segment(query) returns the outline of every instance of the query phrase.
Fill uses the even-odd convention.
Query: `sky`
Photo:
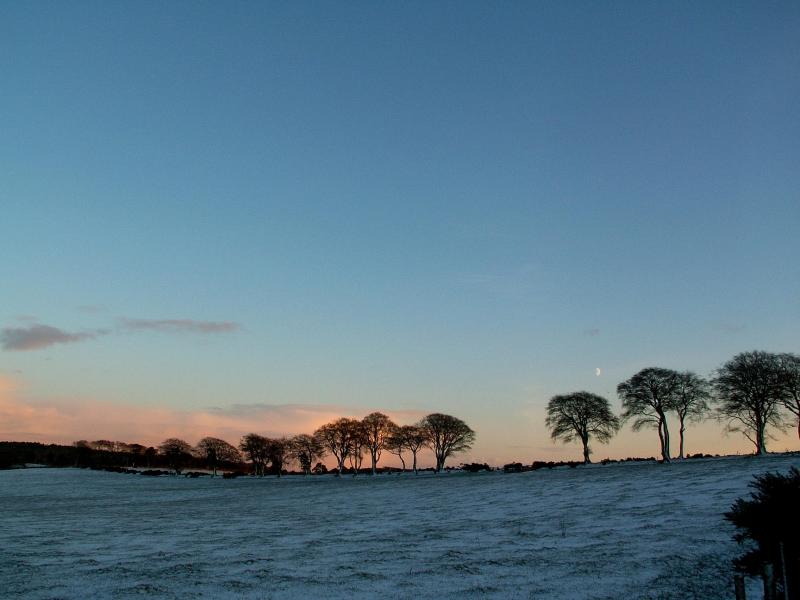
[[[800,6],[795,2],[594,2],[214,3],[36,2],[0,6],[0,439],[67,442],[103,438],[155,444],[165,437],[219,435],[233,442],[249,430],[271,435],[309,432],[329,419],[380,410],[407,424],[432,411],[458,415],[477,431],[477,443],[462,459],[493,463],[580,457],[580,447],[552,443],[544,426],[544,408],[552,395],[584,390],[604,395],[619,412],[616,385],[646,366],[710,373],[739,351],[800,351]],[[688,451],[749,452],[751,443],[711,422],[688,430]],[[657,454],[657,434],[625,429],[609,446],[595,446],[595,458]],[[772,449],[800,449],[792,430],[772,441]]]

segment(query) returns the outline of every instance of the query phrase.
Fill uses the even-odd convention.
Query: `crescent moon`
[[[601,376],[602,372],[601,367],[600,369],[599,367],[595,369],[596,373],[596,376]]]

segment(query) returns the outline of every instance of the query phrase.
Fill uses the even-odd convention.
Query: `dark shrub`
[[[752,576],[760,576],[764,579],[765,597],[790,600],[800,600],[800,509],[800,471],[793,466],[787,475],[769,473],[756,477],[750,485],[754,490],[749,499],[738,499],[724,517],[738,528],[734,538],[739,543],[749,546],[750,550],[733,561],[737,570]],[[788,599],[784,592],[784,579],[790,592]]]
[[[477,463],[471,463],[467,464],[462,464],[461,467],[462,470],[473,473],[481,471],[491,471],[492,469],[488,464],[484,463],[483,464]]]

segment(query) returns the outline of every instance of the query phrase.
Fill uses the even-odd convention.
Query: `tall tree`
[[[240,463],[242,459],[241,455],[237,449],[227,442],[221,439],[213,437],[205,437],[197,443],[196,451],[198,455],[205,459],[207,466],[212,467],[212,476],[216,476],[217,472],[217,466],[221,463]]]
[[[708,413],[709,407],[707,402],[710,397],[710,385],[708,381],[692,372],[686,371],[678,374],[673,406],[674,411],[678,415],[680,440],[679,451],[679,458],[684,459],[685,430],[687,421],[699,421]]]
[[[643,369],[626,381],[618,385],[617,393],[622,400],[623,412],[620,418],[624,421],[634,417],[633,430],[637,431],[645,427],[654,427],[658,430],[662,459],[665,463],[670,461],[670,440],[666,413],[674,408],[675,394],[677,389],[678,373],[673,370],[654,367]]]
[[[565,395],[557,395],[550,399],[547,408],[546,426],[550,429],[553,440],[560,440],[568,443],[579,439],[583,446],[584,464],[590,463],[590,455],[589,438],[593,437],[602,443],[607,443],[618,430],[620,425],[619,420],[612,412],[608,400],[602,397],[588,392],[583,391]]]
[[[780,412],[784,392],[778,357],[776,354],[762,351],[752,351],[738,354],[715,371],[715,375],[712,382],[718,404],[718,414],[721,419],[727,421],[729,431],[740,432],[756,446],[756,454],[762,455],[767,452],[766,441],[769,436],[768,426],[782,429],[783,421]]]
[[[348,461],[354,477],[360,471],[364,456],[364,454],[368,449],[367,435],[366,428],[363,422],[355,419],[350,421],[349,425],[351,429],[350,436],[350,449],[348,453]]]
[[[402,426],[395,425],[386,440],[385,446],[386,450],[393,454],[397,455],[401,463],[402,467],[401,471],[405,472],[406,468],[406,464],[402,453],[407,449]]]
[[[386,447],[387,440],[396,426],[388,416],[379,412],[373,412],[365,417],[362,421],[366,446],[370,454],[371,460],[371,474],[375,475],[377,471],[377,464],[380,458],[382,452]]]
[[[293,437],[290,441],[290,457],[297,461],[305,475],[311,474],[314,462],[323,457],[326,452],[319,440],[312,436],[307,434],[301,434]]]
[[[268,454],[269,439],[256,433],[250,433],[242,437],[239,447],[246,457],[253,465],[253,471],[256,476],[261,477],[265,474],[266,466],[269,459]]]
[[[403,455],[404,451],[409,450],[412,454],[412,470],[415,475],[418,474],[418,451],[427,444],[427,437],[420,425],[405,425],[403,426],[396,426],[387,440],[387,450],[398,456],[402,464],[402,470],[405,471],[406,465]]]
[[[789,353],[783,353],[778,355],[778,362],[781,392],[782,392],[782,401],[785,408],[794,415],[797,420],[797,427],[798,437],[800,437],[800,356]]]
[[[420,426],[424,434],[426,445],[433,450],[436,460],[436,471],[441,472],[444,468],[446,459],[453,454],[467,450],[471,448],[476,436],[475,432],[463,421],[453,416],[439,413],[432,413],[421,419]]]
[[[192,446],[182,439],[176,438],[168,438],[161,443],[159,447],[159,452],[166,457],[170,466],[174,470],[176,474],[180,474],[184,464],[191,458],[192,452]]]
[[[314,432],[314,436],[327,451],[337,459],[337,473],[340,477],[343,471],[345,462],[348,457],[352,447],[352,438],[353,434],[356,430],[355,424],[361,424],[356,419],[340,418],[332,422],[321,426]]]

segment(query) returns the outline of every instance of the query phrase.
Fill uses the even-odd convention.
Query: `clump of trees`
[[[387,440],[387,450],[397,456],[401,462],[403,471],[406,471],[406,464],[402,454],[407,450],[412,453],[412,470],[414,474],[418,474],[417,457],[419,450],[425,446],[427,438],[425,432],[420,425],[406,425],[395,427]]]
[[[398,455],[405,471],[404,451],[411,451],[413,458],[413,472],[417,473],[417,456],[420,449],[426,447],[433,451],[436,461],[436,471],[441,473],[449,456],[471,449],[476,433],[459,418],[439,413],[430,414],[415,425],[398,426],[382,413],[372,413],[362,420],[340,418],[315,430],[314,437],[322,448],[336,459],[338,475],[342,474],[348,461],[354,474],[358,473],[365,452],[369,453],[371,460],[371,473],[376,473],[383,450]]]
[[[182,469],[189,459],[191,459],[193,450],[192,446],[183,440],[176,438],[170,438],[163,441],[159,447],[159,452],[167,458],[170,467],[179,475]]]
[[[222,463],[242,463],[242,457],[239,451],[233,446],[227,442],[221,439],[213,437],[205,437],[196,445],[196,451],[199,456],[204,459],[206,463],[212,470],[212,476],[217,476],[217,467]]]
[[[312,465],[322,459],[326,454],[325,448],[319,439],[311,435],[305,434],[301,434],[294,437],[290,440],[290,457],[296,461],[305,475],[312,474]]]
[[[586,392],[554,396],[548,404],[545,423],[553,439],[568,442],[579,440],[583,443],[584,463],[589,463],[589,440],[592,436],[605,444],[618,430],[621,422],[631,421],[633,431],[651,427],[658,432],[661,462],[669,462],[672,456],[668,416],[673,413],[679,424],[679,445],[678,458],[684,459],[687,424],[713,416],[725,423],[727,431],[741,433],[754,444],[756,454],[764,454],[771,429],[784,430],[790,415],[796,420],[798,435],[800,439],[800,357],[794,354],[753,351],[738,354],[714,371],[710,381],[691,371],[679,371],[658,367],[644,368],[617,386],[617,393],[622,402],[622,412],[619,418],[614,416],[606,400]]]

